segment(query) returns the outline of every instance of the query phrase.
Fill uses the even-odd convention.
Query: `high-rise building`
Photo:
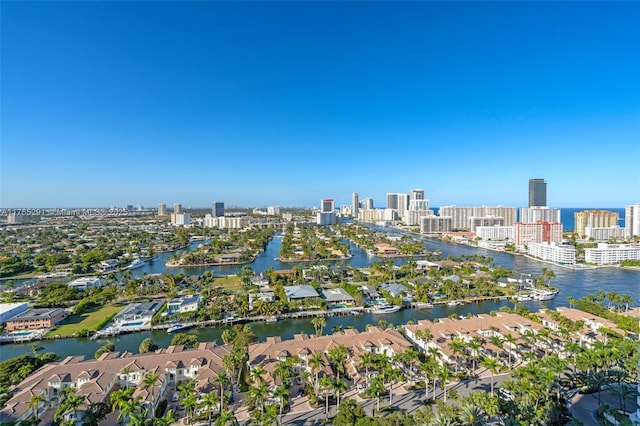
[[[547,205],[547,182],[543,179],[529,179],[529,207],[542,207]]]
[[[223,202],[213,202],[212,205],[212,216],[215,217],[224,217],[225,213],[225,207]]]
[[[439,210],[439,216],[447,216],[452,218],[452,226],[454,230],[471,230],[470,218],[474,217],[484,217],[491,216],[504,219],[503,224],[507,226],[517,223],[517,207],[493,206],[485,206],[461,207],[453,205],[454,206],[441,206]]]
[[[424,200],[425,198],[424,190],[422,189],[412,189],[411,191],[411,195],[410,200]]]
[[[174,205],[174,209],[173,214],[181,214],[182,212],[182,207],[180,203],[175,203]]]
[[[164,203],[159,203],[158,206],[158,215],[161,216],[165,216],[167,215],[167,211],[166,204]]]
[[[387,193],[387,208],[390,209],[398,209],[398,194],[396,193]]]
[[[539,221],[535,223],[525,223],[519,222],[515,224],[515,235],[514,237],[516,246],[524,246],[533,243],[538,243],[547,242],[549,243],[562,241],[562,224],[558,222],[551,223],[546,221]]]
[[[561,209],[556,208],[544,207],[532,207],[528,208],[520,208],[520,217],[519,222],[526,223],[535,223],[539,221],[554,222],[561,222]]]
[[[398,217],[403,218],[409,206],[409,196],[408,194],[398,193],[397,196],[398,204],[397,209],[397,213]]]
[[[640,202],[633,205],[625,205],[625,237],[630,238],[634,236],[640,236]]]
[[[359,194],[355,191],[352,196],[352,217],[356,218],[358,217],[359,207]]]
[[[574,223],[575,221],[574,231],[580,238],[584,238],[586,235],[586,227],[607,228],[618,225],[619,213],[603,210],[585,210],[583,211],[574,213]]]
[[[368,210],[373,210],[374,208],[374,203],[372,198],[364,198],[359,204],[359,209]]]
[[[334,200],[332,199],[324,199],[322,200],[321,201],[321,210],[319,210],[323,213],[333,213],[335,209]]]

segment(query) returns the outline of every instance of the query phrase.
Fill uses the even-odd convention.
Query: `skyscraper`
[[[334,200],[332,199],[325,199],[321,200],[321,212],[324,213],[330,213],[334,212],[335,209],[334,204]]]
[[[529,207],[543,207],[547,206],[547,182],[543,179],[529,179]]]
[[[224,204],[223,202],[213,202],[212,205],[212,216],[215,217],[224,217],[225,213],[225,209]]]
[[[411,191],[411,195],[410,200],[424,200],[424,190],[422,189],[412,189]]]
[[[396,193],[387,193],[387,209],[398,209],[398,194]]]
[[[182,213],[182,208],[181,203],[175,203],[174,205],[174,209],[173,213],[175,214],[179,214]]]
[[[166,216],[167,214],[166,204],[164,203],[159,203],[158,206],[158,215],[161,216]]]
[[[640,203],[637,203],[633,205],[625,205],[625,235],[628,239],[634,236],[640,236]]]
[[[355,191],[352,196],[352,217],[356,218],[358,217],[359,209],[359,194]]]

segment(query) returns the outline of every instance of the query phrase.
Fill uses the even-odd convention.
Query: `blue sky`
[[[546,178],[549,205],[561,207],[616,207],[640,201],[640,25],[640,2],[65,2],[3,2],[1,17],[1,92],[0,207],[121,206],[125,204],[207,206],[214,200],[237,206],[318,206],[320,198],[334,198],[338,205],[349,203],[353,191],[383,207],[386,193],[423,188],[432,205],[527,204],[528,178]]]

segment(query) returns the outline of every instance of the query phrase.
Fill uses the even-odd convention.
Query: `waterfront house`
[[[104,260],[95,266],[95,270],[98,272],[103,273],[107,273],[116,271],[118,269],[119,263],[116,259],[110,259],[108,260]]]
[[[189,296],[178,298],[173,299],[167,303],[167,311],[168,315],[172,315],[186,312],[190,312],[197,311],[200,306],[202,302],[200,295],[193,296]]]
[[[130,304],[121,311],[113,318],[113,322],[117,324],[125,323],[131,321],[141,321],[144,323],[150,322],[153,316],[162,306],[165,302],[147,302],[145,303],[136,303]]]
[[[104,280],[100,278],[93,276],[88,277],[81,277],[76,279],[66,284],[70,287],[81,291],[85,291],[91,288],[96,288],[101,286]]]
[[[307,298],[319,297],[319,295],[313,286],[309,285],[299,285],[295,286],[285,286],[284,288],[287,299],[290,302]]]
[[[27,330],[32,330],[50,328],[54,326],[64,319],[67,315],[67,313],[64,309],[58,308],[33,308],[20,313],[7,320],[5,327],[6,331]]]
[[[387,291],[393,297],[404,294],[407,294],[409,290],[408,289],[407,287],[401,284],[393,283],[385,283],[381,285],[380,284],[380,289]]]
[[[330,289],[322,289],[322,297],[327,301],[327,306],[331,307],[337,305],[352,305],[355,303],[355,299],[343,288],[332,288]]]

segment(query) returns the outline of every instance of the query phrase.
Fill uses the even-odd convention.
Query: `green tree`
[[[199,343],[198,337],[196,335],[185,333],[178,333],[174,335],[170,344],[172,346],[177,346],[182,345],[186,348],[192,348],[198,345]]]
[[[158,345],[157,345],[153,342],[151,338],[146,338],[140,343],[139,348],[139,353],[142,354],[147,353],[154,352],[158,349]]]

